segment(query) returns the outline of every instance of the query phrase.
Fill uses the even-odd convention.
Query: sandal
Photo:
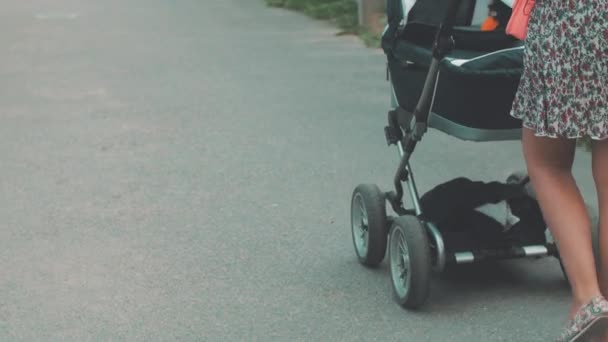
[[[561,335],[557,342],[577,342],[590,341],[591,337],[596,337],[608,329],[608,301],[602,296],[598,296],[593,298],[590,302],[580,308],[572,320],[568,324],[566,329]]]

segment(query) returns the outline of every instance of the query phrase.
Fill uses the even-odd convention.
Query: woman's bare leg
[[[572,174],[572,168],[576,145],[576,141],[563,138],[554,138],[536,137],[531,130],[524,128],[522,139],[524,154],[529,175],[545,219],[556,242],[572,289],[573,299],[570,317],[582,306],[600,293],[592,247],[590,219],[583,199]],[[608,172],[608,167],[603,170]]]
[[[592,141],[592,168],[598,197],[599,217],[599,260],[599,270],[598,274],[600,289],[604,297],[608,296],[608,140],[602,141]],[[596,342],[608,342],[608,332],[605,332],[603,337]]]
[[[600,288],[605,297],[608,295],[608,140],[602,141],[592,141],[592,168],[598,197],[599,217],[599,238],[600,254],[599,280]]]

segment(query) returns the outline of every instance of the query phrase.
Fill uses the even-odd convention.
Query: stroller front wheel
[[[391,229],[389,239],[389,251],[390,269],[393,293],[398,303],[403,307],[407,309],[416,309],[423,305],[429,295],[431,274],[432,268],[430,246],[425,228],[418,218],[414,216],[402,216],[394,220]]]
[[[387,238],[388,236],[387,228],[386,205],[384,195],[376,185],[368,184],[363,184],[356,187],[353,193],[351,203],[351,228],[354,247],[359,261],[362,264],[369,267],[374,267],[381,263],[386,253]]]

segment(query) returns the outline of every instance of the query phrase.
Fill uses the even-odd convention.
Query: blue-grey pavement
[[[389,101],[382,51],[365,48],[356,37],[336,35],[336,28],[291,12],[268,8],[259,0],[83,0],[0,1],[0,341],[547,341],[559,333],[569,306],[569,293],[556,259],[522,260],[464,268],[434,278],[429,305],[418,314],[402,310],[392,299],[386,262],[377,270],[367,270],[357,263],[351,241],[349,211],[351,192],[358,183],[375,183],[388,190],[397,164],[397,150],[386,146],[383,133]],[[524,168],[519,142],[487,143],[464,142],[431,130],[411,160],[421,192],[460,175],[480,180],[503,180],[510,171]],[[574,169],[586,198],[595,204],[589,154],[581,150]]]

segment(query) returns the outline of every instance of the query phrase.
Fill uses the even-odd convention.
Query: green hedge
[[[276,7],[283,7],[289,9],[300,11],[314,18],[325,20],[330,20],[347,33],[358,33],[358,9],[355,0],[265,0],[268,5]]]

